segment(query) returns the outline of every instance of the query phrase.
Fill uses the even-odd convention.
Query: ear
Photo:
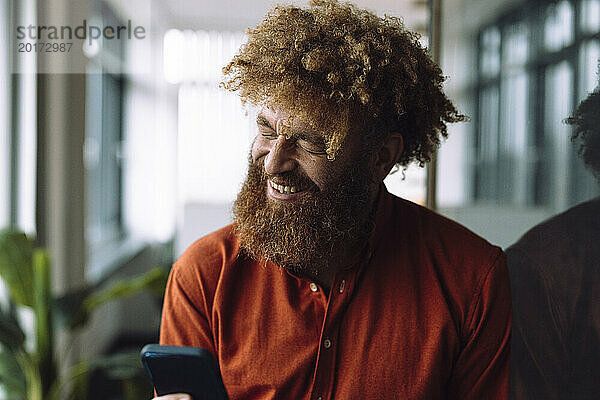
[[[401,134],[397,132],[392,132],[387,136],[382,145],[376,153],[374,163],[374,175],[378,182],[381,182],[388,175],[392,168],[399,160],[404,150],[403,138]]]

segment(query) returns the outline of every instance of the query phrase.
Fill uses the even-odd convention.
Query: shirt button
[[[343,293],[343,292],[345,288],[346,283],[345,280],[342,280],[339,287],[339,293]]]
[[[322,397],[320,396],[315,400],[322,400]]]
[[[312,292],[317,292],[318,290],[318,288],[316,284],[312,282],[310,284],[310,288]]]
[[[332,343],[330,339],[325,339],[323,344],[326,349],[329,349],[331,347]]]

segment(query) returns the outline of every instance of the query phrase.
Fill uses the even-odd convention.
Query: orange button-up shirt
[[[509,347],[511,308],[508,276],[502,251],[459,225],[424,208],[391,195],[383,188],[379,197],[375,230],[358,263],[337,272],[328,295],[316,283],[300,278],[265,260],[253,260],[240,253],[239,242],[230,225],[195,242],[174,265],[167,288],[161,330],[161,344],[197,346],[209,349],[218,361],[227,391],[232,400],[243,399],[508,399]]]

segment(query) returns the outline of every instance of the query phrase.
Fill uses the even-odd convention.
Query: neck
[[[364,248],[372,232],[370,227],[364,230],[365,234],[364,236],[335,245],[329,258],[322,263],[311,268],[304,268],[297,273],[304,278],[319,284],[323,288],[328,291],[333,283],[334,278],[337,271],[343,268],[351,267]],[[377,200],[380,188],[373,192],[368,208],[372,211],[366,216],[364,223],[368,225],[372,225],[376,214]]]

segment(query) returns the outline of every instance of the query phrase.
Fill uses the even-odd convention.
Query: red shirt
[[[375,230],[358,263],[337,272],[328,297],[319,286],[264,260],[253,260],[239,253],[239,241],[228,226],[195,242],[174,265],[167,288],[161,330],[161,343],[204,347],[212,352],[219,363],[224,383],[231,399],[508,399],[509,349],[511,310],[508,273],[503,252],[461,226],[422,207],[391,195],[384,188],[379,198]]]

